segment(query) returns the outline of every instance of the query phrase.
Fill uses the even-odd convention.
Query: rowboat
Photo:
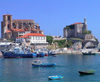
[[[63,78],[64,77],[60,75],[57,75],[53,76],[49,76],[48,79],[51,80],[59,80]]]
[[[87,75],[94,74],[95,70],[89,70],[85,71],[77,71],[82,75]]]
[[[32,64],[33,67],[52,67],[56,66],[56,63],[41,63],[41,61],[39,60],[34,60]]]

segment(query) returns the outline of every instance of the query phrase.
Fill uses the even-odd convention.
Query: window
[[[26,26],[26,23],[24,21],[23,26]]]
[[[15,26],[15,23],[12,23],[12,26]]]
[[[40,39],[41,41],[41,36]]]
[[[10,16],[8,16],[8,20],[10,20]]]
[[[34,36],[33,39],[34,41]]]
[[[31,26],[31,23],[29,23],[29,26]]]
[[[8,31],[10,27],[9,28],[9,23],[8,26]]]

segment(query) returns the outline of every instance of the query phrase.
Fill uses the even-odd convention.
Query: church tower
[[[5,38],[5,35],[6,31],[11,29],[12,23],[12,15],[8,14],[4,14],[6,15],[3,15],[3,21],[0,23],[2,24],[1,27],[1,35],[4,35],[0,37]]]

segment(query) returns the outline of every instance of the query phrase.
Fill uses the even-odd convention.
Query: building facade
[[[44,34],[36,33],[29,33],[27,34],[26,34],[22,36],[16,38],[16,42],[18,43],[22,43],[28,46],[32,45],[37,48],[49,47],[48,46],[48,42],[46,42],[46,36]]]
[[[10,39],[8,38],[13,39],[15,40],[17,36],[18,37],[25,35],[23,34],[32,33],[38,33],[43,34],[43,32],[44,31],[40,30],[40,28],[39,24],[37,24],[33,21],[35,20],[25,19],[12,19],[12,15],[8,14],[4,14],[6,15],[3,15],[3,21],[1,23],[1,37],[3,38]]]
[[[77,23],[72,24],[67,26],[63,29],[63,37],[66,38],[80,38],[86,40],[94,40],[94,38],[93,34],[82,34],[84,33],[82,32],[86,30],[87,32],[87,25],[86,16],[84,19],[84,23],[79,22]]]

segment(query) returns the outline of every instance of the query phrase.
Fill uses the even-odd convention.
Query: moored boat
[[[59,80],[63,78],[64,77],[60,75],[57,75],[53,76],[49,76],[48,79],[51,80]]]
[[[34,60],[32,64],[33,67],[52,67],[56,66],[56,63],[51,63],[53,64],[47,63],[41,63],[41,61],[39,60]]]
[[[94,74],[95,70],[89,70],[85,71],[77,71],[82,75],[87,75]]]
[[[83,55],[96,55],[98,53],[90,53],[82,52]]]
[[[55,52],[50,50],[49,52],[48,50],[48,55],[56,55],[56,53]]]
[[[5,51],[1,51],[3,55],[4,58],[32,58],[37,56],[37,54],[28,50],[22,50],[22,48],[18,47],[14,47],[13,50]]]
[[[35,52],[37,53],[37,57],[44,57],[45,55],[45,53],[41,52],[37,52],[39,53]]]

